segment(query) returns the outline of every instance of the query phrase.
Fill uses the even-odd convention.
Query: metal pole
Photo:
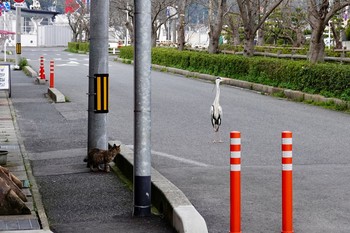
[[[126,29],[126,33],[125,46],[128,46],[128,42],[129,32],[127,26]],[[129,8],[129,4],[127,2],[127,8],[126,15],[127,13],[126,18],[127,22],[129,22],[129,10],[128,12]]]
[[[151,215],[151,78],[150,74],[151,60],[151,0],[134,0],[135,30],[134,72],[134,80],[135,84],[134,115],[135,119],[134,126],[134,206],[134,216],[147,216]]]
[[[108,74],[108,36],[109,14],[109,1],[91,0],[90,5],[91,9],[90,14],[90,41],[89,64],[89,75],[88,120],[88,151],[93,148],[106,149],[108,148],[107,143],[108,143],[107,136],[107,113],[95,113],[94,99],[95,95],[95,81],[94,83],[95,74]]]
[[[16,50],[18,50],[18,48],[17,46],[21,46],[21,7],[16,7],[16,46]],[[18,54],[18,51],[16,51],[15,62],[15,67],[19,69],[19,64],[21,56],[19,52]]]

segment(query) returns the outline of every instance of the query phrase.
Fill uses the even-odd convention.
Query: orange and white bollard
[[[50,62],[50,86],[49,84],[50,88],[54,88],[54,62],[52,59]]]
[[[281,233],[293,233],[293,192],[292,185],[293,187],[292,176],[292,132],[288,131],[283,131],[282,134],[282,229]]]
[[[230,146],[230,203],[230,233],[241,233],[241,136],[240,132],[236,131],[232,131],[230,134],[231,141]]]
[[[45,75],[44,62],[44,58],[42,55],[40,58],[40,67],[39,71],[40,75],[40,79],[46,79]]]

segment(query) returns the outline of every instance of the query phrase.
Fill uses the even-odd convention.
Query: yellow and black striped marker
[[[21,43],[16,43],[16,54],[21,54]]]
[[[95,107],[94,112],[97,113],[108,113],[109,95],[109,75],[107,74],[95,74],[95,86],[94,84],[95,90]]]

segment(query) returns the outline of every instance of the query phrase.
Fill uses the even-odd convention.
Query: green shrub
[[[81,42],[80,44],[79,42],[78,49],[79,51],[88,52],[89,52],[89,43],[87,42]]]
[[[22,57],[20,60],[18,66],[19,64],[20,69],[23,69],[23,67],[28,66],[28,62],[27,59]]]
[[[68,51],[73,52],[78,52],[79,50],[79,43],[77,42],[68,42]]]
[[[119,48],[120,53],[119,54],[120,58],[128,59],[133,60],[133,52],[134,52],[133,50],[134,48],[130,46],[121,46],[123,47]]]
[[[68,42],[68,51],[75,53],[78,53],[80,51],[84,52],[86,52],[84,53],[89,52],[89,43],[87,42]]]
[[[260,57],[246,57],[237,55],[213,54],[209,54],[205,52],[179,51],[177,49],[157,48],[152,48],[152,63],[170,67],[174,67],[187,70],[227,77],[280,87],[303,91],[314,94],[323,94],[329,97],[335,97],[350,101],[350,71],[349,66],[332,63],[322,63],[313,65],[307,61],[297,61]],[[122,47],[120,50],[120,58],[133,59],[133,47]]]

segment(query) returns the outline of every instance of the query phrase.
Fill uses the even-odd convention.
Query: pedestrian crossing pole
[[[97,148],[106,150],[108,149],[107,128],[108,98],[108,77],[109,79],[108,70],[108,37],[109,15],[109,1],[91,0],[90,25],[90,41],[89,64],[89,76],[88,111],[88,147],[87,154],[90,149]]]
[[[134,0],[135,32],[134,80],[135,84],[134,95],[134,132],[134,186],[134,216],[138,216],[142,217],[151,215],[151,69],[150,71],[151,63],[151,0]]]

